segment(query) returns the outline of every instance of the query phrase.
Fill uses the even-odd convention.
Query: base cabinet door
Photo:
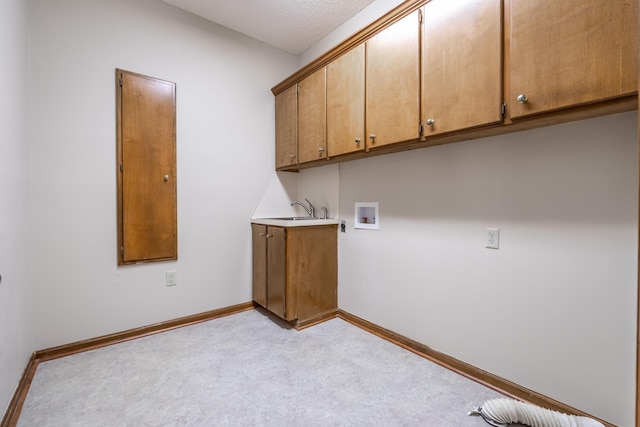
[[[252,291],[253,301],[265,308],[267,307],[267,241],[266,237],[267,231],[267,225],[252,224]]]
[[[295,318],[293,309],[288,307],[291,303],[287,298],[286,267],[286,228],[268,226],[267,231],[267,297],[267,308],[276,315],[286,320],[291,320]]]

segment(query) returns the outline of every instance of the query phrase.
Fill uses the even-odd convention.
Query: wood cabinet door
[[[286,230],[281,227],[276,227],[268,226],[267,231],[267,307],[271,312],[284,319],[290,320],[294,310],[287,310],[290,303],[286,298],[287,294],[286,271]]]
[[[297,122],[297,85],[295,85],[275,96],[275,135],[276,157],[276,169],[284,168],[297,165],[298,161],[297,145],[297,137],[298,133]]]
[[[419,11],[415,11],[381,31],[366,42],[366,116],[367,148],[374,148],[397,142],[419,138],[419,107],[420,100],[419,77],[419,34],[420,30]]]
[[[510,87],[508,102],[511,117],[515,118],[614,98],[637,92],[637,0],[511,0],[510,5],[509,53]]]
[[[364,150],[365,146],[365,51],[364,44],[360,44],[332,62],[327,65],[327,147],[329,157]]]
[[[116,103],[118,174],[118,265],[142,262],[177,259],[177,201],[176,168],[176,88],[174,83],[121,70],[116,70],[117,99]]]
[[[425,136],[433,135],[500,122],[502,117],[501,111],[502,97],[502,15],[501,0],[433,0],[425,5],[423,17],[422,70],[422,120]]]
[[[323,67],[301,81],[298,85],[298,149],[299,163],[303,163],[316,160],[327,158],[326,139],[326,79],[325,68]]]
[[[252,224],[252,297],[254,301],[263,307],[267,308],[267,239],[266,237],[267,229],[266,225]]]

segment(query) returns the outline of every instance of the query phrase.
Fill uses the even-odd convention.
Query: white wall
[[[4,82],[0,104],[0,127],[2,134],[0,141],[0,223],[0,274],[2,278],[0,285],[0,417],[4,414],[33,348],[33,337],[29,299],[30,295],[28,283],[28,225],[28,155],[27,132],[27,3],[21,0],[0,1],[0,57],[3,65],[0,69],[0,81]]]
[[[622,426],[633,426],[635,398],[635,357],[637,282],[637,112],[633,112],[485,139],[348,162],[340,165],[340,218],[347,220],[347,234],[339,234],[339,304],[340,308],[494,374]],[[354,202],[379,201],[380,231],[353,230]],[[485,249],[487,227],[500,227],[500,250]]]
[[[326,167],[300,172],[298,194],[317,192],[319,182],[338,180],[340,218],[347,221],[347,234],[339,233],[339,304],[340,308],[492,373],[621,426],[634,425],[635,398],[638,224],[637,111],[554,127],[344,163],[337,169]],[[400,3],[395,0],[376,0],[372,5],[301,55],[300,65],[305,65]],[[358,201],[379,201],[381,231],[353,229],[354,203]],[[487,226],[501,229],[501,247],[498,251],[485,248]]]
[[[34,0],[30,25],[31,39],[31,179],[33,284],[35,289],[35,347],[40,349],[240,303],[251,301],[250,232],[249,220],[274,174],[274,99],[269,89],[295,70],[298,58],[155,0]],[[116,265],[115,67],[177,82],[178,261],[121,267]],[[177,269],[178,286],[165,288],[165,271]]]

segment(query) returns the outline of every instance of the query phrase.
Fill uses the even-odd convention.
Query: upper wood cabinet
[[[326,135],[326,79],[325,68],[322,68],[301,81],[298,85],[298,151],[299,163],[303,163],[316,160],[327,158]]]
[[[637,91],[637,0],[511,0],[509,18],[509,66],[510,86],[508,107],[513,118],[601,101],[631,94]]]
[[[297,138],[298,134],[297,107],[297,84],[275,96],[275,127],[276,169],[284,168],[297,165],[298,161],[298,143]]]
[[[419,57],[420,51],[420,28],[419,17],[420,11],[416,10],[378,33],[366,41],[366,118],[367,148],[374,148],[419,137],[420,71]]]
[[[502,15],[501,0],[433,0],[424,6],[423,21],[422,65],[422,120],[425,136],[433,135],[500,122],[502,118],[501,108],[502,100]]]
[[[271,89],[276,96],[276,162],[278,170],[295,170],[363,157],[371,150],[385,153],[449,143],[637,109],[638,59],[638,0],[407,0],[402,4]]]
[[[326,66],[327,68],[327,143],[329,157],[364,150],[365,146],[365,59],[364,44],[360,44]]]

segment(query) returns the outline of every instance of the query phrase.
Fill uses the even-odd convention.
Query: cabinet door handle
[[[324,152],[324,148],[323,147],[319,147],[318,149],[319,153],[323,153]]]
[[[376,135],[372,133],[372,135],[371,133],[369,137],[372,141],[373,140],[376,138]]]
[[[361,139],[358,137],[355,138],[355,143],[358,144],[361,142]]]
[[[426,120],[426,124],[431,127],[433,127],[435,123],[435,120],[431,118],[429,118]]]
[[[273,237],[273,234],[265,234],[267,235],[264,237],[269,238]]]
[[[523,104],[527,102],[528,100],[528,96],[525,94],[519,94],[517,97],[517,102],[521,104]]]
[[[265,237],[265,233],[259,233],[259,237]]]

